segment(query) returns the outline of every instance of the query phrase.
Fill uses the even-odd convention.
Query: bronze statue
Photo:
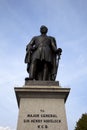
[[[57,49],[56,41],[54,37],[48,36],[46,35],[48,30],[49,29],[45,26],[41,26],[40,29],[41,34],[42,35],[33,37],[29,44],[27,45],[26,50],[25,63],[27,63],[27,71],[29,74],[29,80],[55,80],[57,74],[58,64],[62,50],[63,49],[59,48]]]

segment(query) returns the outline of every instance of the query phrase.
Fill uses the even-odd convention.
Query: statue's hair
[[[47,33],[48,29],[45,25],[43,25],[40,27],[40,31],[43,35],[43,33]]]

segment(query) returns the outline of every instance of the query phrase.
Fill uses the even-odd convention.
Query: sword
[[[58,54],[57,63],[57,70],[58,72],[59,62],[59,61],[61,58],[62,49],[60,48],[58,48],[56,52],[57,56]]]

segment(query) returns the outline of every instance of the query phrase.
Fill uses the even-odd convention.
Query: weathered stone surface
[[[29,86],[27,85],[31,86],[29,85],[34,86],[36,86],[34,85],[39,86],[59,86],[59,81],[44,81],[32,80],[27,80],[26,78],[25,83],[25,85]]]
[[[30,85],[26,85],[23,87],[15,88],[16,95],[19,108],[19,114],[18,121],[17,130],[43,130],[41,129],[48,130],[54,130],[52,129],[59,130],[68,130],[67,125],[66,115],[65,108],[65,102],[68,96],[70,89],[68,88],[62,88],[56,85],[57,86],[53,86],[47,85],[49,86],[38,85],[40,86],[34,85],[35,86]]]

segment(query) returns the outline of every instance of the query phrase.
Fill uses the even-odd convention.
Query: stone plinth
[[[47,82],[43,82],[43,81],[35,84],[35,80],[32,84],[31,80],[30,83],[26,84],[22,87],[16,88],[15,89],[17,100],[18,105],[19,109],[19,114],[18,121],[17,130],[51,130],[55,129],[56,130],[68,130],[67,125],[66,115],[65,108],[65,103],[69,93],[70,89],[68,88],[62,88],[58,86],[58,82],[54,83],[53,81],[49,83]]]

